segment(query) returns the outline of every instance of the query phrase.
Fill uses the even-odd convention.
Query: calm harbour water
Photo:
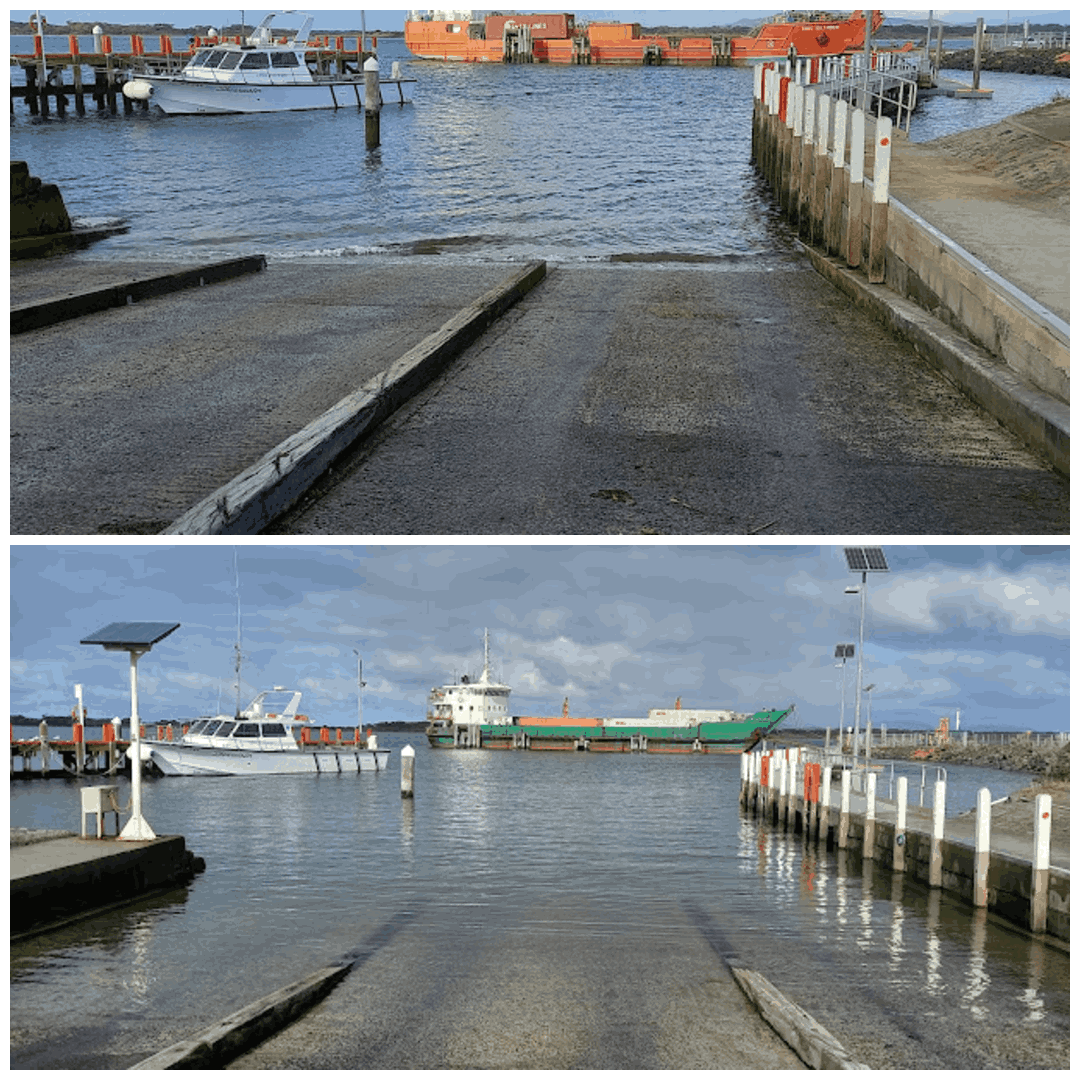
[[[382,738],[394,751],[388,773],[360,776],[153,780],[144,784],[145,816],[159,834],[180,833],[208,867],[189,887],[12,947],[10,1003],[13,1068],[124,1067],[344,954],[394,918],[408,917],[397,937],[425,959],[402,976],[421,984],[442,978],[477,941],[510,940],[539,958],[553,940],[614,941],[628,929],[679,949],[701,946],[683,911],[688,903],[719,921],[743,965],[755,968],[805,1002],[825,1026],[866,1053],[865,1032],[847,1007],[851,995],[865,994],[886,1005],[902,1048],[888,1051],[897,1064],[931,1046],[963,1047],[970,1067],[989,1067],[1001,1059],[979,1047],[987,1030],[1021,1048],[1006,1060],[1017,1065],[1053,1064],[1068,1059],[1068,958],[989,922],[976,925],[963,905],[928,900],[927,891],[851,866],[739,816],[738,757],[432,751],[415,734],[417,794],[413,803],[399,797],[401,735]],[[11,824],[74,829],[78,810],[74,781],[12,783]],[[1004,790],[1020,786],[1017,778],[998,774]]]
[[[20,102],[10,124],[11,157],[28,161],[32,174],[59,185],[72,215],[83,224],[125,220],[131,231],[93,246],[78,258],[215,259],[262,251],[272,258],[336,259],[412,252],[417,244],[440,241],[440,259],[535,259],[579,263],[625,255],[654,258],[665,253],[716,258],[716,267],[738,266],[743,258],[790,250],[789,234],[750,165],[751,73],[749,69],[411,63],[401,39],[381,39],[380,57],[385,74],[397,58],[412,78],[412,104],[384,109],[379,150],[366,151],[362,116],[354,110],[249,116],[167,117],[159,113],[34,119]],[[996,120],[1069,91],[1068,79],[986,74],[982,85],[996,90],[990,103],[930,99],[913,122],[911,137],[918,141]],[[27,51],[30,38],[11,38],[13,52]],[[47,50],[66,48],[66,39],[47,39]]]

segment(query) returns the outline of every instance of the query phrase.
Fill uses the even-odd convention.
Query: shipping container
[[[530,31],[533,39],[569,39],[574,33],[574,16],[566,13],[548,14],[521,14],[488,16],[485,20],[485,32],[488,40],[502,41],[504,29],[508,26],[512,29],[527,27]]]

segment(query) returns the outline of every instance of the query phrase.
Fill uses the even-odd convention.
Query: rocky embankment
[[[943,746],[932,749],[930,760],[938,764],[968,765],[1037,774],[1049,781],[1068,781],[1070,777],[1069,745],[1021,739],[1009,743],[997,744],[971,744],[966,747],[959,741],[950,741]],[[916,753],[923,754],[926,748],[903,746],[890,747],[875,747],[873,753],[877,759],[913,760]]]
[[[1035,74],[1070,78],[1070,60],[1058,61],[1059,56],[1068,56],[1068,51],[1060,48],[1028,48],[1024,49],[1012,49],[983,53],[980,62],[980,71],[1005,72],[1023,74]],[[974,69],[974,49],[967,49],[944,54],[942,60],[942,68],[969,71]]]
[[[1014,115],[994,124],[963,131],[933,140],[922,145],[955,158],[987,174],[1014,184],[1024,191],[1047,200],[1063,209],[1068,209],[1070,194],[1070,159],[1069,150],[1071,102],[1066,96]]]

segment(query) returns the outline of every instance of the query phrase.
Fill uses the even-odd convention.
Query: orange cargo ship
[[[801,57],[833,56],[862,49],[868,20],[873,33],[884,21],[881,11],[854,11],[849,17],[822,13],[790,13],[785,20],[763,24],[750,36],[671,37],[642,34],[639,23],[594,22],[578,27],[572,14],[509,14],[431,11],[410,13],[405,23],[405,46],[421,59],[475,62],[527,62],[573,64],[640,64],[718,66],[743,65],[762,59],[787,57],[793,49]]]

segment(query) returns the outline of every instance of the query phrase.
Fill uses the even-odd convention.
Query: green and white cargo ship
[[[491,679],[486,638],[484,668],[478,680],[464,675],[459,682],[432,688],[428,697],[426,733],[432,748],[462,748],[671,753],[738,753],[769,735],[794,712],[794,704],[785,709],[764,709],[753,713],[682,708],[679,700],[672,709],[651,709],[647,719],[569,717],[566,702],[560,717],[512,716],[509,705],[511,687]]]

